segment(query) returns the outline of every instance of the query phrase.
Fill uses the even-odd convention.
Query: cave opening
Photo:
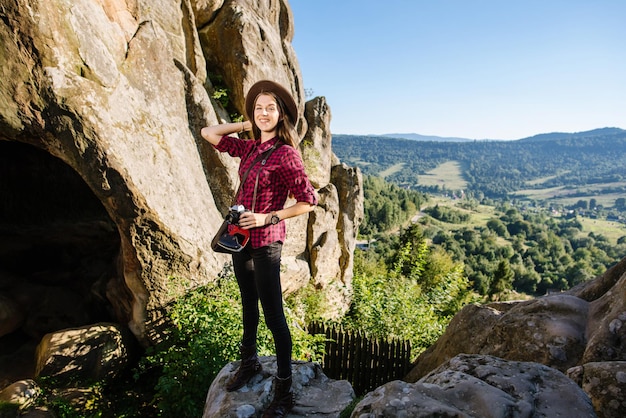
[[[115,312],[107,296],[107,286],[118,273],[116,268],[120,250],[120,238],[117,228],[100,201],[77,172],[61,160],[31,145],[17,142],[0,140],[0,287],[0,388],[19,380],[33,377],[36,346],[45,334],[64,329],[78,327],[100,322],[116,322]]]

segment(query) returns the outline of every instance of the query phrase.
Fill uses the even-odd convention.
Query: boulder
[[[355,418],[366,417],[410,417],[431,418],[447,416],[462,417],[504,418],[541,417],[596,417],[591,401],[584,391],[562,373],[557,370],[538,363],[509,361],[486,355],[457,355],[413,384],[400,381],[390,382],[367,394],[356,406],[351,416]]]
[[[621,262],[607,271],[604,275],[595,280],[603,283],[614,281],[614,285],[608,288],[604,294],[589,303],[589,313],[586,324],[587,330],[587,340],[585,348],[580,364],[595,362],[616,361],[626,361],[626,268],[626,257]],[[576,294],[576,290],[570,293]]]
[[[203,418],[236,418],[257,417],[268,406],[272,399],[273,393],[272,389],[273,377],[276,372],[276,356],[260,357],[263,370],[251,379],[249,383],[237,391],[229,392],[225,390],[226,382],[236,371],[239,366],[239,361],[230,363],[223,368],[210,386],[205,403]],[[352,386],[347,381],[330,379],[323,373],[319,364],[311,362],[295,361],[292,365],[293,382],[292,387],[295,397],[295,406],[288,416],[294,418],[298,417],[321,418],[339,417],[341,412],[351,403],[355,396]]]
[[[68,329],[45,335],[38,346],[36,354],[36,376],[51,378],[55,385],[61,387],[68,385],[88,386],[95,382],[110,380],[118,375],[125,368],[129,361],[129,349],[128,338],[125,333],[118,325],[104,323],[73,329]]]
[[[598,415],[603,418],[622,418],[626,409],[626,361],[609,361],[605,362],[597,362],[589,363],[569,369],[566,374],[581,387],[590,397],[595,410],[598,411]]]
[[[404,379],[409,382],[415,382],[456,355],[465,354],[492,355],[503,359],[517,361],[535,361],[567,373],[573,379],[578,382],[591,398],[599,416],[612,416],[623,408],[624,376],[622,370],[626,355],[626,271],[626,257],[602,275],[589,282],[563,293],[549,295],[531,300],[466,306],[454,317],[439,340],[418,357],[413,368]]]
[[[41,390],[35,381],[31,379],[18,381],[0,390],[0,402],[4,402],[16,404],[18,405],[18,409],[25,410],[34,405],[41,392]]]

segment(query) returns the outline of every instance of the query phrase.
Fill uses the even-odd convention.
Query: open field
[[[572,205],[581,200],[587,200],[594,198],[600,204],[606,207],[613,207],[617,198],[624,197],[622,193],[603,193],[603,190],[622,187],[626,186],[626,182],[614,182],[612,183],[606,183],[582,186],[577,188],[565,187],[559,187],[539,189],[531,189],[519,190],[511,194],[520,197],[524,197],[535,200],[550,200],[556,203],[566,205]]]
[[[471,218],[467,223],[461,224],[454,224],[438,223],[442,228],[448,230],[455,230],[465,227],[474,227],[485,226],[488,221],[497,215],[494,206],[478,205],[475,210],[468,210],[457,206],[463,200],[457,200],[441,197],[437,197],[430,200],[427,206],[431,207],[437,205],[451,207],[461,212],[470,214]],[[606,237],[612,245],[617,245],[617,240],[621,237],[626,236],[626,225],[618,222],[596,219],[587,218],[578,216],[577,219],[581,224],[583,228],[581,234],[586,236],[591,232]]]
[[[352,163],[357,166],[363,167],[371,165],[371,163],[363,160],[354,160]]]
[[[540,178],[530,181],[528,181],[525,183],[531,186],[535,186],[546,182],[547,181],[554,179],[564,174],[567,174],[571,171],[566,171],[556,175]]]
[[[597,204],[601,205],[606,208],[614,207],[616,198],[622,198],[625,196],[620,193],[615,193],[613,194],[609,194],[593,195],[572,197],[566,198],[568,197],[553,199],[551,200],[560,205],[569,206],[576,204],[579,200],[588,200],[592,198],[596,200]]]
[[[617,222],[595,219],[577,217],[577,220],[583,225],[583,234],[586,235],[591,232],[602,235],[608,239],[610,243],[615,245],[620,237],[626,236],[626,225]]]
[[[626,182],[612,182],[582,186],[577,188],[565,187],[520,190],[512,194],[518,197],[541,201],[548,201],[565,206],[575,205],[580,200],[586,200],[595,199],[598,204],[607,208],[614,207],[616,199],[624,197],[622,193],[605,193],[607,189],[616,189],[626,187]],[[464,224],[450,224],[440,223],[441,227],[447,230],[454,230],[465,227],[484,227],[488,221],[497,215],[494,207],[479,205],[473,210],[464,209],[461,204],[463,200],[431,195],[427,206],[432,207],[436,205],[452,207],[456,210],[470,215],[470,220]],[[466,183],[462,176],[463,171],[461,164],[457,161],[448,161],[423,175],[419,175],[419,184],[423,186],[438,186],[450,191],[465,190]],[[620,237],[626,236],[626,225],[618,222],[578,217],[578,219],[583,226],[582,234],[587,235],[591,232],[604,236],[615,246]],[[379,174],[381,177],[388,176],[400,170],[404,166],[400,163],[392,166]],[[527,184],[540,184],[550,179],[546,177]],[[412,220],[416,221],[425,214],[420,211]]]
[[[487,222],[495,216],[495,208],[491,206],[481,205],[477,205],[476,210],[469,210],[457,205],[464,200],[452,199],[440,196],[435,197],[431,196],[428,204],[422,207],[422,210],[431,207],[438,205],[444,207],[450,207],[462,213],[470,214],[470,219],[468,222],[461,224],[457,224],[441,223],[441,228],[449,230],[455,230],[464,227],[479,227],[486,226]]]
[[[439,166],[423,175],[418,176],[420,185],[425,186],[439,186],[448,190],[464,190],[467,184],[466,183],[462,176],[462,168],[460,163],[456,161],[449,161],[439,165]]]
[[[395,173],[400,171],[404,166],[404,163],[397,163],[390,167],[385,170],[381,171],[378,175],[383,178],[384,178]]]

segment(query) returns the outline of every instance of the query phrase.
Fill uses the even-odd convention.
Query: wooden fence
[[[407,374],[411,367],[410,356],[410,341],[393,340],[389,341],[369,337],[359,332],[352,332],[334,327],[327,327],[322,324],[315,323],[308,326],[309,334],[323,334],[327,337],[326,350],[322,366],[324,372],[329,378],[349,381],[352,385],[356,395],[361,396],[381,385],[390,381],[401,379]]]

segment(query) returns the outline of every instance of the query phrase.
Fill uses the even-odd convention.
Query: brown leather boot
[[[262,367],[258,359],[256,348],[256,344],[249,347],[240,346],[241,360],[240,366],[233,377],[226,383],[226,388],[229,392],[237,390],[242,387],[257,373],[261,371]]]
[[[276,376],[274,382],[274,396],[272,401],[262,416],[262,418],[281,418],[286,416],[289,411],[295,406],[295,398],[291,389],[292,383],[292,376],[282,379]]]

